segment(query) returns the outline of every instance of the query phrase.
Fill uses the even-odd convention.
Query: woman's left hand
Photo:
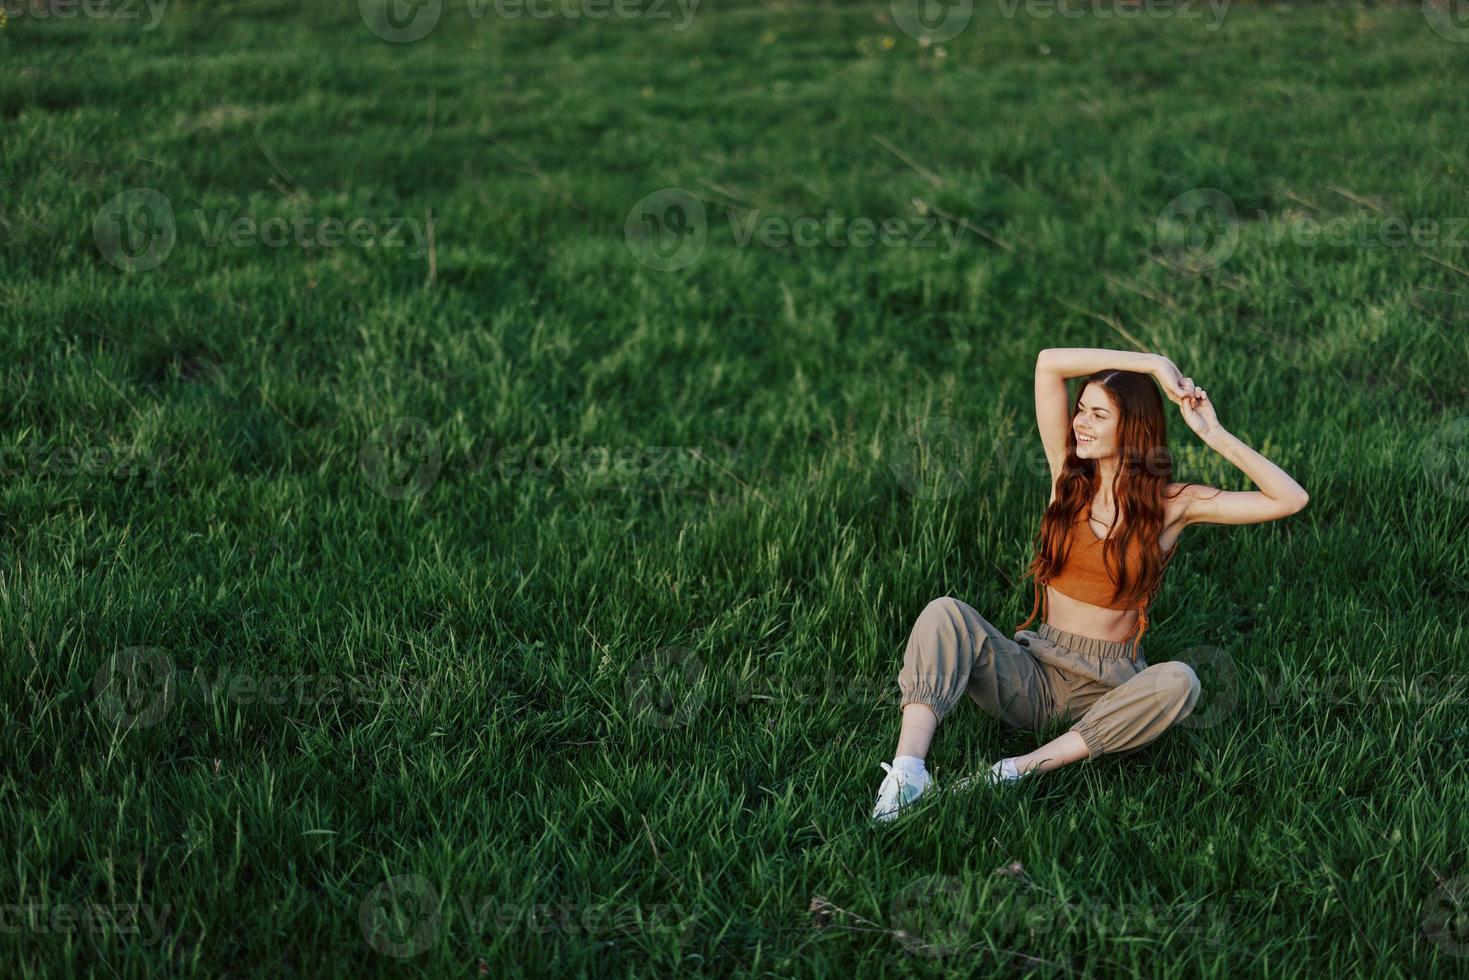
[[[1180,410],[1187,425],[1199,438],[1205,438],[1220,428],[1212,403],[1204,389],[1195,387],[1190,395],[1184,397],[1180,405]]]

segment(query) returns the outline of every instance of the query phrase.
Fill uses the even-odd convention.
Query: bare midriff
[[[1121,642],[1128,638],[1140,615],[1136,609],[1116,610],[1090,604],[1071,597],[1050,586],[1046,586],[1047,606],[1047,622],[1056,629],[1081,636],[1116,642]]]

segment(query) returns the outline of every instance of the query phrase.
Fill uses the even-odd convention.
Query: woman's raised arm
[[[1037,373],[1044,371],[1064,379],[1087,375],[1107,369],[1137,372],[1153,376],[1162,387],[1166,396],[1177,405],[1182,405],[1183,399],[1193,393],[1194,386],[1191,379],[1185,378],[1169,358],[1155,353],[1092,348],[1048,348],[1041,351],[1037,361]]]
[[[1191,493],[1186,513],[1188,523],[1246,524],[1272,521],[1299,512],[1310,501],[1306,490],[1280,467],[1247,445],[1220,425],[1206,390],[1199,388],[1180,408],[1185,420],[1192,431],[1211,448],[1238,467],[1260,489],[1256,491],[1219,491],[1206,497]]]

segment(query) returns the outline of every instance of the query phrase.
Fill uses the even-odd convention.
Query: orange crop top
[[[1111,609],[1123,610],[1136,608],[1140,615],[1124,642],[1135,640],[1131,657],[1135,661],[1139,643],[1148,626],[1147,609],[1161,584],[1162,574],[1145,601],[1137,605],[1111,601],[1116,580],[1105,567],[1103,561],[1104,540],[1096,537],[1088,524],[1091,508],[1089,502],[1068,531],[1069,543],[1066,562],[1061,571],[1046,584],[1064,594],[1083,602]],[[1035,582],[1035,603],[1029,617],[1018,629],[1022,629],[1035,619],[1037,608],[1042,609],[1042,620],[1045,621],[1046,597],[1042,583]],[[1130,571],[1140,564],[1141,543],[1134,539],[1130,544],[1125,557]],[[1177,550],[1176,543],[1163,558],[1163,572]]]

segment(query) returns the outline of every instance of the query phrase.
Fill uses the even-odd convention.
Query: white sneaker
[[[928,790],[937,788],[926,769],[916,774],[896,769],[888,763],[879,763],[887,774],[879,790],[876,804],[872,815],[873,819],[886,822],[898,817],[901,811],[909,806]]]
[[[1023,773],[1019,773],[1012,759],[1006,758],[998,761],[984,772],[965,777],[953,783],[951,788],[955,790],[968,789],[980,784],[1001,785],[1015,782],[1022,778],[1034,775],[1034,770]]]

